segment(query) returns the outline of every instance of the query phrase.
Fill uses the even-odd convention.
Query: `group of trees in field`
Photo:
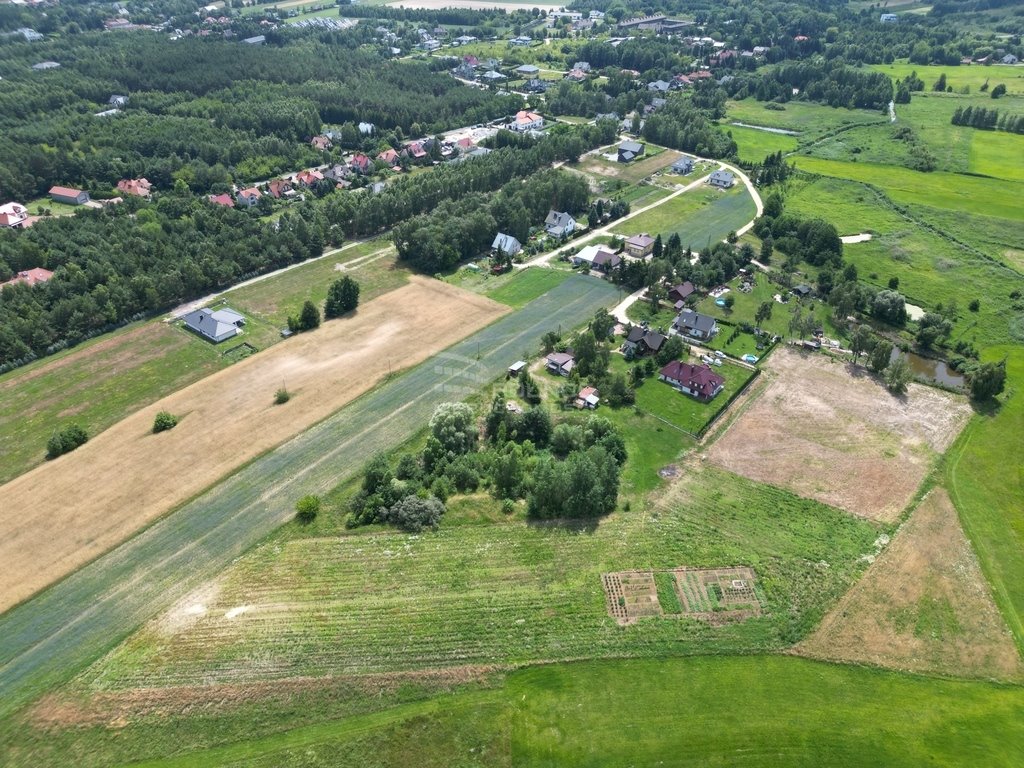
[[[1016,115],[994,109],[968,106],[967,108],[959,107],[955,110],[951,120],[952,125],[967,126],[975,128],[1002,131],[1019,134],[1024,134],[1024,115]]]
[[[649,141],[683,151],[713,158],[733,157],[738,150],[735,141],[711,121],[717,118],[717,100],[708,109],[698,106],[692,98],[674,97],[668,99],[666,104],[653,114],[646,118],[641,135]]]
[[[738,99],[752,97],[760,101],[785,102],[798,99],[826,104],[830,106],[882,110],[893,98],[893,86],[888,76],[883,73],[856,69],[841,61],[811,60],[783,62],[763,72],[738,75],[724,86],[731,96]]]

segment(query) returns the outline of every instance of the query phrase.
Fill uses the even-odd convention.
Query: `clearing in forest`
[[[73,452],[41,466],[0,488],[0,561],[6,565],[0,576],[0,611],[6,609],[103,552],[253,458],[327,417],[393,372],[410,367],[498,317],[506,309],[485,298],[436,281],[416,278],[408,285],[361,306],[353,316],[327,322],[317,331],[301,335],[212,375],[129,416]],[[152,435],[153,416],[163,409],[182,418],[174,430]],[[274,405],[275,391],[284,385],[293,394],[285,405]]]
[[[774,379],[759,398],[707,452],[714,463],[751,479],[784,488],[863,517],[888,522],[895,520],[908,503],[929,469],[936,454],[944,452],[964,426],[972,411],[965,399],[923,385],[911,384],[905,396],[894,396],[864,369],[823,355],[778,348],[765,364]]]
[[[867,663],[920,673],[1019,680],[1023,667],[1006,624],[996,607],[972,549],[959,524],[957,513],[944,489],[933,490],[856,585],[848,592],[824,619],[816,632],[796,647],[802,655],[834,661]]]

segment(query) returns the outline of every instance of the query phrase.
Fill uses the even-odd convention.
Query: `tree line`
[[[969,106],[965,108],[959,106],[951,117],[951,124],[961,126],[967,126],[980,129],[995,130],[1019,134],[1024,134],[1024,115],[1016,115],[994,109]]]

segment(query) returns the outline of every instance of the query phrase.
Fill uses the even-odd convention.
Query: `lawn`
[[[505,281],[493,289],[484,292],[494,300],[515,308],[520,308],[557,286],[570,276],[571,272],[540,267],[531,267],[524,270],[517,270]]]
[[[807,141],[821,134],[830,132],[846,126],[887,122],[887,118],[879,112],[831,107],[814,103],[794,101],[781,105],[783,109],[766,109],[767,102],[758,102],[751,98],[740,101],[731,101],[727,103],[728,120],[754,125],[786,129],[801,132],[800,141]]]
[[[969,170],[974,173],[1020,182],[1024,182],[1024,144],[1024,135],[1001,132],[985,132],[969,129],[972,134],[969,153]],[[1012,162],[1015,157],[1018,162]]]
[[[794,151],[798,145],[798,141],[795,136],[783,135],[761,130],[733,125],[728,125],[726,129],[736,142],[740,159],[747,162],[762,162],[767,155],[780,151],[787,153]]]
[[[725,239],[729,232],[734,231],[746,224],[755,216],[756,210],[752,199],[744,186],[738,185],[728,190],[718,190],[705,185],[671,199],[651,210],[620,223],[613,228],[613,232],[627,237],[642,232],[661,235],[665,241],[674,233],[679,233],[683,247],[689,246],[698,251],[705,249],[709,244]]]
[[[450,766],[523,767],[633,765],[798,767],[921,766],[1014,766],[1024,760],[1024,746],[1016,736],[1024,699],[1024,689],[987,683],[949,681],[784,657],[722,657],[598,661],[547,665],[514,672],[495,690],[458,693],[362,716],[324,722],[145,764],[154,768],[234,765],[269,766],[415,766],[419,768]]]
[[[1005,83],[1008,94],[1024,94],[1024,68],[998,64],[986,66],[959,66],[921,65],[905,63],[870,65],[869,68],[889,75],[894,80],[907,78],[913,71],[924,81],[926,89],[930,89],[942,74],[946,75],[947,85],[952,87],[955,93],[966,85],[973,94],[987,81],[993,87],[999,83]]]
[[[1017,203],[1024,195],[1024,181],[1003,181],[995,185],[988,179],[944,172],[923,173],[896,166],[831,160],[801,156],[793,158],[799,168],[812,173],[864,182],[882,189],[897,203],[915,204],[1017,220],[1024,219],[1024,209]]]

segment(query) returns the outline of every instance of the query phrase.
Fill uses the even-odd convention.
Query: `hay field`
[[[709,450],[709,458],[720,466],[757,481],[779,486],[863,517],[886,522],[894,521],[906,506],[931,467],[936,454],[944,452],[965,425],[972,411],[964,399],[922,385],[911,384],[906,397],[894,397],[862,368],[856,368],[819,354],[807,354],[784,348],[775,351],[765,366],[774,378],[766,391]]]
[[[973,551],[960,526],[957,515],[945,489],[933,490],[861,579],[828,614],[814,634],[796,648],[802,654],[827,660],[866,663],[927,674],[1019,680],[1023,668],[1011,635],[994,602]]]
[[[298,337],[200,381],[133,414],[72,453],[39,467],[0,488],[0,561],[6,566],[0,574],[0,612],[106,551],[152,521],[248,461],[316,423],[373,386],[390,372],[416,364],[499,316],[505,309],[489,300],[439,282],[421,279],[366,304],[352,317],[327,322],[318,330]],[[181,423],[169,433],[150,434],[155,413],[163,409],[181,416]],[[275,391],[284,384],[294,395],[283,407],[272,404]]]

